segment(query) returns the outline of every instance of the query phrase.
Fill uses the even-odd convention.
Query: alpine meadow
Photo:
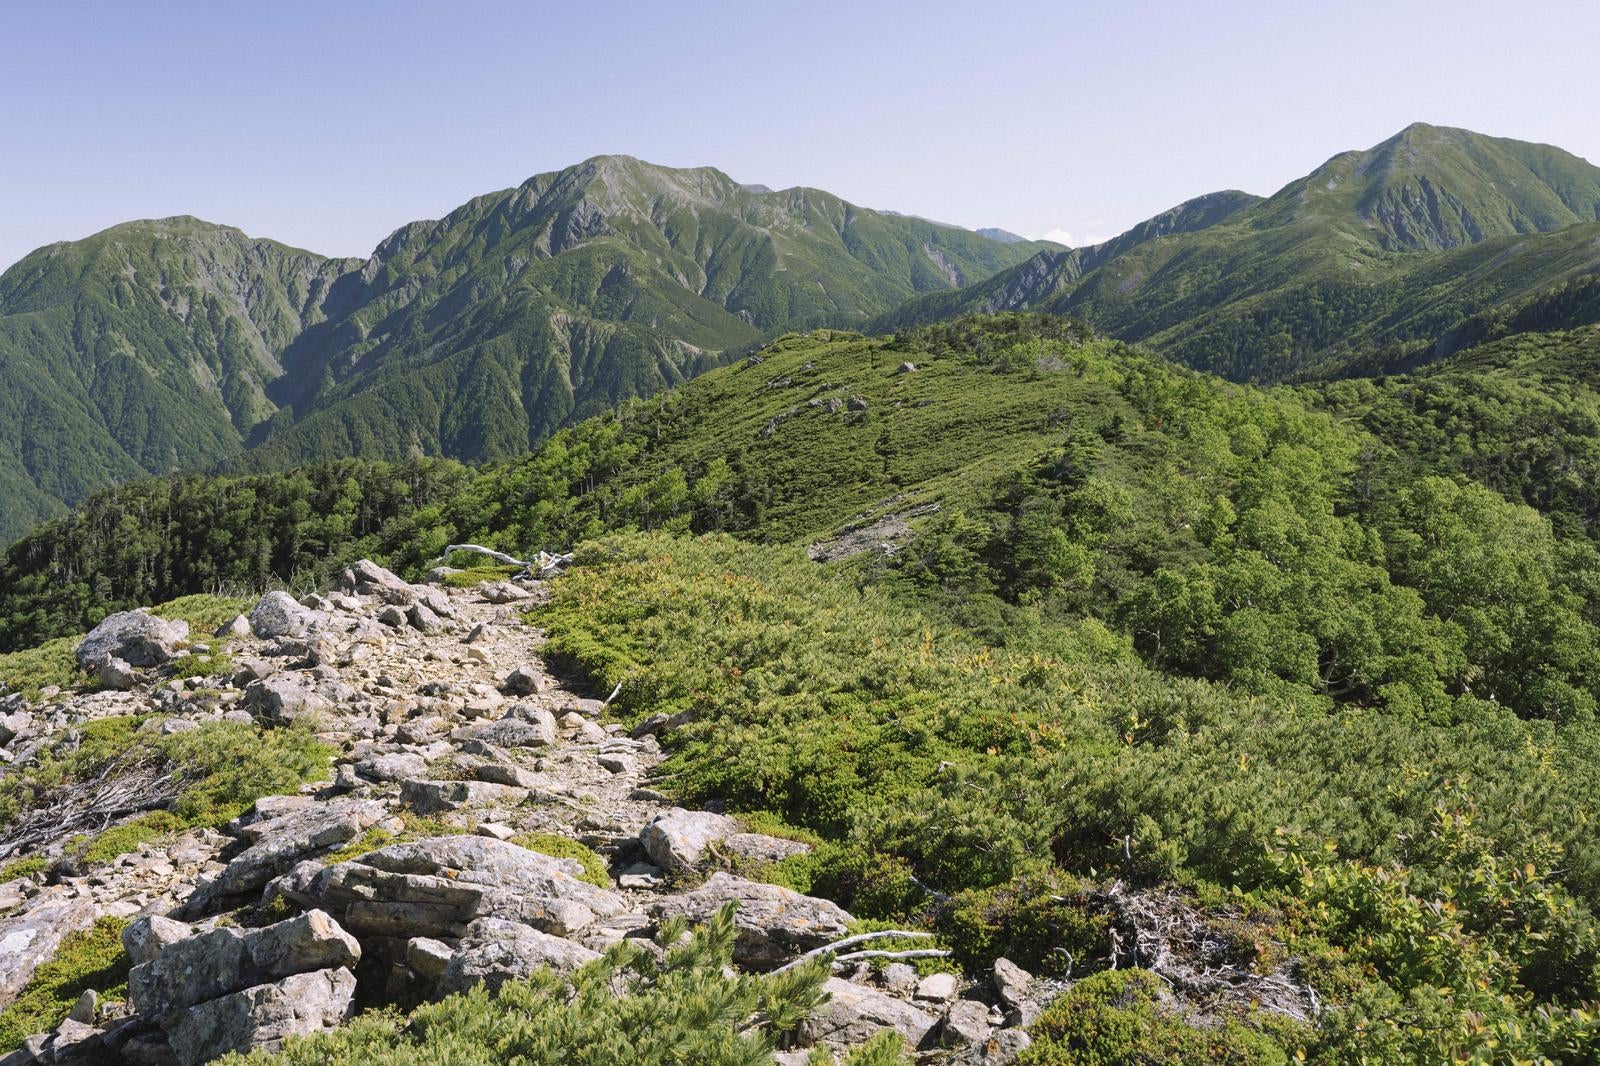
[[[953,226],[803,186],[773,189],[719,170],[604,153],[551,169],[552,119],[534,177],[393,230],[365,258],[325,255],[185,214],[124,222],[21,254],[0,287],[0,1064],[43,1065],[969,1066],[1579,1064],[1600,1059],[1600,168],[1559,147],[1422,122],[1313,166],[1272,141],[1238,164],[1273,156],[1296,177],[1269,194],[1200,189],[1113,237],[1079,244],[1058,227]],[[707,130],[765,114],[801,161],[892,103],[905,129],[881,130],[885,172],[927,158],[926,122],[974,93],[900,206],[930,203],[1031,104],[1001,91],[1040,64],[1020,40],[1014,68],[983,33],[964,44],[992,92],[927,49],[874,38],[882,85],[814,50],[822,36],[796,23],[792,48],[694,113]],[[464,62],[437,12],[439,95],[527,91],[538,71],[501,66],[523,16],[499,10]],[[645,117],[699,86],[638,80],[634,28],[620,32],[571,117],[637,111],[639,143],[661,143]],[[1051,166],[983,160],[993,223],[1044,186],[1062,203],[1089,196]],[[370,200],[439,174],[465,137],[370,160]],[[361,89],[402,143],[421,98],[389,68]],[[818,114],[785,118],[751,86],[806,69]],[[540,71],[596,25],[554,11]],[[1224,75],[1207,66],[1192,90],[1225,127]],[[821,104],[840,85],[858,94],[860,114]],[[260,190],[283,171],[263,139]],[[1088,55],[1075,94],[1107,69]],[[225,130],[191,134],[225,156]]]

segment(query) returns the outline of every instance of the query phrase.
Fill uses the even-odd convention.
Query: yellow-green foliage
[[[192,677],[209,677],[230,674],[233,669],[232,656],[225,652],[212,652],[207,654],[186,654],[172,661],[168,666],[171,678],[184,679]]]
[[[52,640],[34,648],[0,655],[0,691],[21,692],[28,700],[36,699],[40,690],[51,685],[66,689],[83,683],[88,679],[78,668],[73,652],[82,637],[69,637]]]
[[[1111,923],[1108,913],[1096,911],[1085,897],[1084,886],[1070,876],[1053,871],[1045,874],[1023,877],[1007,884],[959,892],[940,913],[938,926],[950,940],[957,958],[976,970],[1002,955],[1038,974],[1064,974],[1091,969],[1106,952]]]
[[[799,552],[745,545],[725,537],[617,537],[587,545],[538,615],[556,654],[606,687],[623,682],[617,708],[624,717],[691,711],[692,721],[668,734],[668,779],[683,798],[724,797],[732,810],[767,811],[826,838],[814,852],[775,863],[761,876],[804,892],[832,896],[868,918],[936,913],[953,946],[975,966],[993,953],[1015,953],[1046,972],[1073,952],[1075,976],[1104,964],[1105,920],[1079,900],[1078,885],[1110,879],[1187,884],[1225,920],[1237,912],[1305,916],[1294,950],[1319,960],[1316,975],[1337,993],[1335,1016],[1366,1032],[1362,1018],[1389,1017],[1397,1027],[1463,1025],[1465,1016],[1402,998],[1413,987],[1462,987],[1447,975],[1474,972],[1472,958],[1483,949],[1501,958],[1498,1000],[1513,1010],[1499,1034],[1524,1055],[1553,1055],[1584,1039],[1570,1027],[1537,1024],[1597,998],[1595,901],[1600,900],[1600,851],[1590,831],[1600,788],[1600,742],[1590,727],[1522,721],[1505,709],[1474,705],[1460,722],[1432,725],[1382,710],[1258,696],[1097,656],[986,648],[872,587],[821,572]],[[1534,840],[1547,839],[1562,859],[1535,863],[1549,874],[1560,930],[1521,935],[1531,917],[1482,907],[1484,948],[1456,933],[1434,938],[1435,971],[1344,964],[1375,938],[1411,937],[1412,909],[1394,906],[1350,923],[1265,845],[1280,830],[1345,862],[1414,864],[1451,894],[1477,867],[1448,849],[1418,849],[1435,822],[1434,804],[1459,781],[1471,780],[1478,829],[1496,862],[1522,868]],[[1330,1020],[1329,1047],[1346,1040]],[[1439,888],[1422,905],[1452,898]]]
[[[41,872],[49,868],[50,860],[42,856],[32,856],[13,860],[0,869],[0,883],[7,882],[20,877],[28,877]]]
[[[658,1066],[752,1066],[773,1061],[772,1052],[821,1004],[826,967],[815,962],[778,975],[744,975],[727,968],[735,933],[732,908],[726,908],[688,939],[682,923],[668,923],[658,940],[667,948],[664,961],[657,965],[643,949],[625,942],[569,977],[543,969],[524,981],[509,981],[493,991],[484,985],[419,1008],[407,1018],[391,1011],[366,1015],[339,1030],[291,1042],[279,1053],[260,1052],[221,1059],[223,1066],[276,1063],[286,1066],[334,1066],[351,1062],[376,1066],[497,1066],[502,1063]],[[902,1066],[907,1060],[899,1035],[889,1031],[843,1059],[844,1066]],[[827,1053],[814,1061],[833,1063]]]
[[[113,1000],[124,994],[129,961],[121,945],[121,931],[127,923],[124,919],[106,917],[98,920],[91,928],[70,934],[64,939],[53,957],[39,966],[15,1001],[0,1014],[0,1052],[8,1052],[18,1047],[28,1035],[52,1028],[62,1020],[75,1002],[84,992],[92,989]]]
[[[575,859],[584,869],[579,879],[604,888],[610,887],[611,881],[606,864],[602,858],[591,849],[579,842],[557,834],[543,833],[526,833],[512,838],[512,842],[522,847],[556,858]]]
[[[1159,1001],[1161,982],[1148,971],[1135,969],[1101,972],[1076,983],[1047,1009],[1032,1031],[1035,1043],[1020,1056],[1020,1066],[1261,1066],[1280,1066],[1289,1062],[1291,1057],[1278,1043],[1233,1021],[1193,1027]]]
[[[192,641],[203,642],[209,639],[211,633],[238,614],[246,612],[253,606],[254,601],[243,598],[218,596],[207,594],[191,594],[167,601],[153,608],[151,613],[164,619],[185,621],[190,625]]]
[[[493,581],[503,580],[519,572],[514,567],[499,565],[480,565],[446,575],[444,582],[446,586],[456,588],[469,588]]]
[[[46,756],[42,761],[0,781],[0,827],[24,812],[51,803],[57,789],[105,775],[152,773],[172,775],[181,786],[169,809],[154,811],[74,844],[84,861],[95,862],[115,857],[162,835],[193,826],[221,824],[245,811],[258,797],[290,791],[303,782],[325,776],[333,751],[304,729],[262,730],[250,723],[207,722],[192,730],[161,737],[140,729],[143,717],[119,717],[94,720],[79,727],[82,742],[67,754]]]

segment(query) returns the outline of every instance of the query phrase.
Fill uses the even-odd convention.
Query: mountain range
[[[883,331],[971,312],[1029,309],[1082,316],[1111,336],[1147,344],[1176,361],[1238,380],[1269,381],[1411,366],[1458,351],[1494,329],[1484,316],[1513,316],[1554,289],[1600,268],[1600,168],[1557,148],[1416,123],[1371,149],[1341,153],[1267,199],[1229,191],[1196,198],[1099,246],[1063,251],[1049,250],[960,292],[924,295],[876,321],[868,329]],[[1560,326],[1600,318],[1600,306],[1586,288],[1587,309]]]
[[[32,253],[0,277],[0,538],[8,539],[97,488],[139,476],[230,465],[272,467],[351,453],[385,459],[432,453],[479,461],[521,453],[561,425],[692,376],[781,331],[827,324],[858,325],[921,292],[961,286],[1028,258],[1046,243],[991,239],[917,218],[867,210],[816,189],[769,190],[742,185],[713,168],[675,170],[608,155],[473,200],[441,219],[404,225],[364,260],[330,259],[188,217],[134,223]]]
[[[1509,332],[1600,322],[1600,169],[1556,148],[1418,124],[1366,151],[1343,152],[1268,198],[1232,190],[1197,196],[1099,245],[1074,249],[859,207],[818,189],[747,186],[712,168],[672,169],[608,155],[473,200],[441,219],[403,225],[365,259],[331,259],[190,218],[136,222],[33,252],[0,278],[0,539],[8,540],[97,489],[128,479],[189,469],[266,470],[344,456],[386,459],[435,454],[479,462],[523,453],[562,426],[719,366],[782,332],[828,326],[884,332],[972,312],[1027,309],[1076,314],[1110,337],[1141,342],[1176,361],[1242,381],[1301,380],[1408,369]]]

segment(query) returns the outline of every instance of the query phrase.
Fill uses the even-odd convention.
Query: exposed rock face
[[[139,1013],[159,1019],[231,993],[309,971],[353,966],[361,956],[360,945],[323,911],[313,910],[294,918],[252,932],[226,926],[166,945],[148,961],[133,967],[129,975],[129,1001]]]
[[[841,1048],[865,1042],[883,1028],[892,1028],[901,1034],[910,1048],[919,1047],[939,1022],[938,1017],[882,991],[833,977],[822,986],[830,999],[813,1017],[801,1024],[800,1031],[802,1041],[811,1044],[822,1044]]]
[[[214,882],[215,892],[228,895],[254,891],[290,868],[300,859],[338,846],[357,837],[364,829],[389,815],[382,803],[353,799],[331,801],[243,827],[239,834],[254,842],[231,861]]]
[[[159,665],[173,659],[190,635],[187,622],[159,619],[143,611],[127,611],[108,616],[86,635],[75,651],[76,660],[82,668],[95,668],[110,659],[119,659],[132,666],[147,667]]]
[[[491,917],[561,936],[584,929],[597,918],[620,914],[628,905],[621,895],[577,879],[583,868],[575,860],[554,858],[488,836],[454,836],[433,838],[382,848],[358,859],[319,870],[302,884],[284,883],[283,892],[306,905],[326,907],[359,936],[464,938],[472,922]]]
[[[453,954],[439,979],[440,992],[461,991],[482,982],[494,989],[507,980],[526,978],[545,965],[559,972],[571,971],[600,957],[598,953],[559,936],[548,934],[515,922],[488,919],[473,923],[461,947]]]
[[[242,706],[264,722],[272,724],[287,724],[299,719],[315,719],[328,713],[333,709],[330,701],[319,693],[312,682],[297,677],[276,676],[250,683],[246,689]]]
[[[341,968],[296,974],[276,982],[261,984],[226,995],[181,1013],[168,1030],[171,1048],[180,1066],[197,1066],[229,1051],[247,1051],[257,1047],[277,1051],[289,1037],[311,1034],[338,1026],[350,1016],[356,988],[355,976],[348,970]]]
[[[652,861],[667,871],[687,869],[696,865],[711,844],[738,833],[741,827],[731,818],[705,811],[695,812],[673,808],[646,825],[640,833],[640,839]]]
[[[48,900],[17,917],[0,921],[0,1005],[9,1004],[28,982],[37,966],[51,958],[65,937],[92,924],[96,917],[94,907],[87,901],[79,899]]]
[[[304,637],[312,630],[328,620],[325,614],[305,608],[286,592],[274,591],[265,594],[248,615],[248,624],[255,635],[262,638],[289,637]]]
[[[693,922],[704,922],[729,902],[737,903],[735,922],[738,931],[734,949],[734,961],[757,968],[774,966],[802,951],[820,947],[846,935],[851,916],[831,901],[805,896],[784,887],[748,881],[720,871],[692,892],[664,897],[651,910],[656,918],[684,917]]]

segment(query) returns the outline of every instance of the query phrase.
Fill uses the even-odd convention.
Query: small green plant
[[[207,654],[187,654],[173,660],[168,666],[171,678],[182,680],[194,677],[209,677],[230,674],[234,666],[232,656],[225,652],[215,652]]]
[[[43,856],[31,856],[12,860],[0,869],[0,883],[7,882],[22,877],[29,877],[48,869],[50,865],[50,860]]]
[[[88,929],[72,933],[63,939],[54,956],[39,966],[16,999],[0,1015],[0,1053],[17,1049],[26,1037],[57,1025],[83,993],[91,989],[110,999],[117,999],[124,995],[129,962],[121,943],[121,932],[127,923],[124,919],[103,917]]]
[[[556,858],[566,858],[578,861],[584,869],[579,879],[603,888],[611,887],[611,881],[605,861],[591,849],[579,842],[563,836],[547,833],[526,833],[512,838],[512,842],[522,847]]]
[[[443,582],[448,588],[470,588],[493,581],[505,580],[518,572],[515,567],[495,565],[493,566],[476,566],[446,575]]]
[[[1104,971],[1078,982],[1047,1009],[1032,1031],[1034,1042],[1019,1058],[1021,1066],[1267,1066],[1283,1066],[1291,1061],[1290,1053],[1268,1036],[1232,1021],[1206,1026],[1193,1026],[1160,1002],[1161,982],[1147,970]]]

